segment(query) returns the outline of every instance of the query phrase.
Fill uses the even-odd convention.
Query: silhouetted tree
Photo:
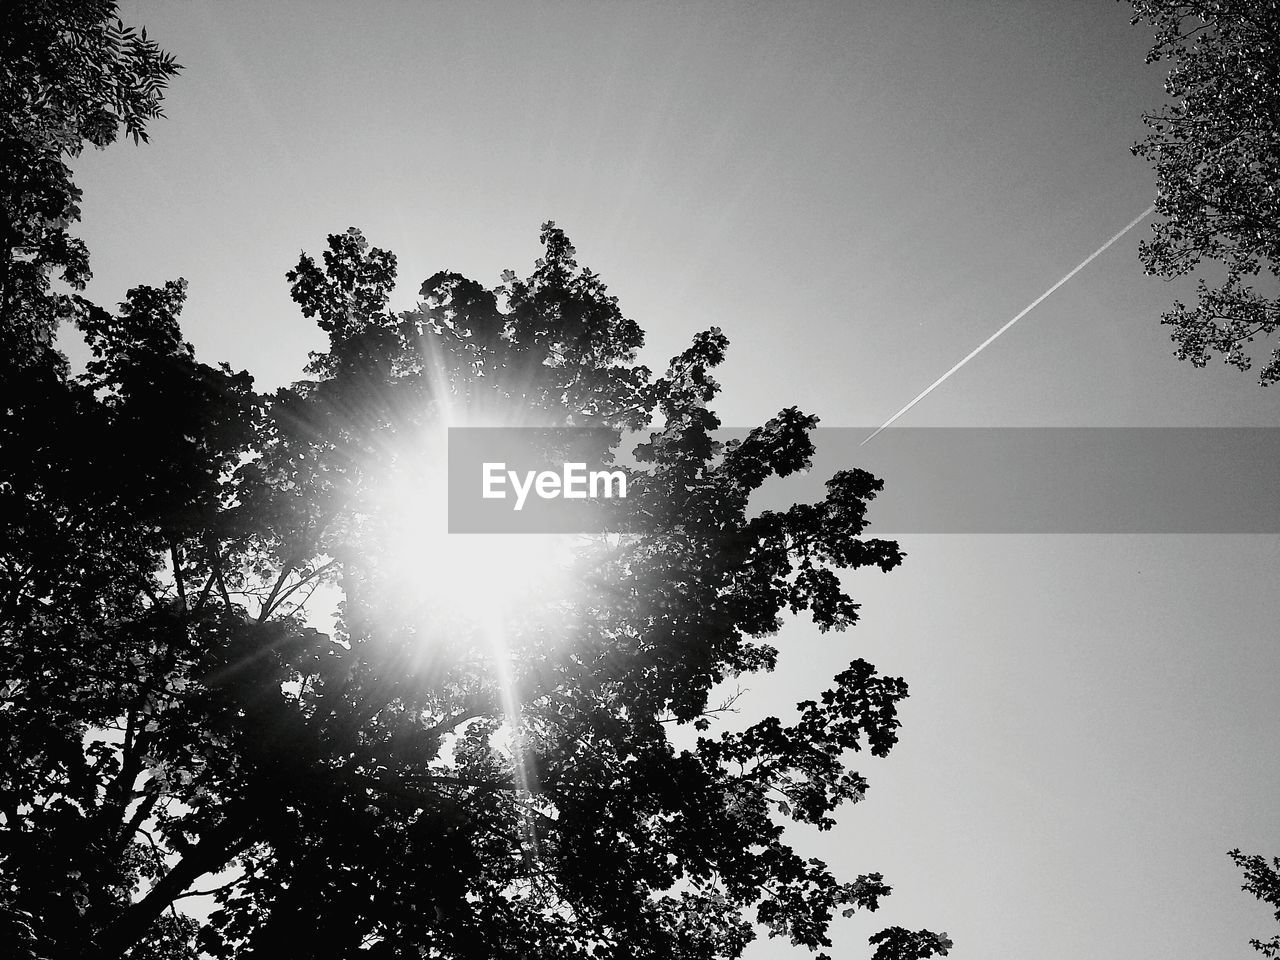
[[[1172,327],[1177,356],[1203,368],[1214,354],[1242,370],[1252,367],[1255,342],[1270,339],[1280,324],[1280,304],[1276,286],[1280,247],[1280,161],[1275,145],[1280,136],[1280,3],[1255,0],[1133,0],[1134,22],[1145,21],[1155,28],[1157,39],[1146,61],[1170,63],[1165,89],[1173,101],[1145,119],[1152,132],[1133,151],[1154,164],[1157,180],[1156,208],[1162,219],[1154,226],[1154,237],[1141,245],[1141,255],[1148,272],[1168,279],[1186,275],[1203,262],[1211,266],[1210,277],[1199,280],[1197,303],[1189,307],[1179,302],[1161,320]],[[1260,369],[1259,382],[1265,386],[1280,380],[1280,350],[1274,350]]]
[[[786,819],[829,828],[837,805],[860,798],[867,782],[842,764],[846,751],[889,752],[906,686],[858,660],[794,714],[708,735],[721,680],[772,666],[778,652],[764,641],[788,611],[807,610],[821,629],[848,627],[858,615],[834,571],[871,564],[889,571],[901,560],[894,544],[860,537],[878,481],[856,469],[833,477],[824,502],[750,516],[747,499],[767,479],[808,465],[812,419],[791,408],[738,444],[715,443],[711,369],[724,355],[723,335],[704,333],[658,378],[632,360],[642,338],[594,275],[579,268],[564,234],[547,224],[544,258],[531,276],[493,291],[449,273],[430,278],[419,308],[396,316],[386,309],[395,260],[353,232],[331,237],[323,268],[305,257],[292,275],[295,299],[331,334],[330,350],[312,360],[313,379],[259,398],[243,376],[197,364],[175,326],[182,286],[135,290],[117,316],[93,310],[82,323],[96,357],[80,380],[53,380],[42,395],[12,399],[21,425],[55,402],[66,406],[56,434],[15,430],[14,508],[6,514],[5,733],[18,745],[4,780],[6,912],[42,956],[190,949],[191,924],[166,910],[191,891],[215,885],[220,906],[198,932],[198,947],[215,956],[557,956],[735,957],[752,935],[744,907],[772,932],[820,949],[833,911],[875,907],[888,888],[875,872],[841,883],[818,861],[799,858],[781,838]],[[433,609],[430,582],[409,593],[385,546],[388,517],[371,494],[448,408],[494,410],[506,402],[551,422],[647,429],[627,508],[680,520],[581,552],[583,585],[507,624],[501,666],[476,625]],[[308,625],[297,599],[320,583],[333,584],[343,601],[333,637]],[[888,931],[877,957],[930,956],[947,945],[933,934]],[[695,730],[679,748],[667,729]]]
[[[1258,900],[1275,908],[1275,919],[1280,923],[1280,858],[1273,858],[1269,864],[1261,855],[1245,855],[1238,848],[1228,853],[1244,874],[1245,883],[1241,889],[1254,895]],[[1250,943],[1258,951],[1271,960],[1280,956],[1280,932],[1265,941],[1251,938]]]
[[[115,19],[116,3],[105,0],[35,0],[2,5],[0,12],[0,310],[22,309],[25,323],[8,328],[7,336],[21,335],[26,342],[4,342],[0,351],[10,356],[30,349],[30,341],[48,341],[58,320],[72,317],[76,306],[71,295],[50,295],[50,279],[56,274],[76,291],[90,278],[87,250],[67,229],[79,218],[80,190],[73,184],[67,161],[80,154],[86,143],[102,149],[116,140],[121,129],[136,142],[147,140],[146,123],[163,115],[160,105],[167,82],[180,69],[173,58],[140,32]]]
[[[0,463],[0,647],[0,740],[0,943],[19,956],[49,956],[89,946],[95,918],[128,905],[138,885],[164,868],[164,856],[120,827],[152,809],[113,788],[100,794],[114,762],[85,736],[105,729],[120,715],[108,676],[127,674],[146,642],[126,635],[129,620],[145,601],[168,532],[158,524],[157,508],[197,496],[191,482],[170,489],[166,473],[196,479],[190,456],[183,463],[178,446],[196,449],[199,434],[236,429],[221,410],[200,408],[206,396],[187,390],[189,375],[216,379],[221,375],[194,365],[165,312],[180,300],[180,287],[134,291],[118,322],[132,331],[99,354],[106,364],[128,355],[140,366],[153,360],[148,385],[136,377],[109,399],[95,396],[94,379],[69,381],[65,359],[50,346],[59,320],[73,319],[106,335],[103,315],[78,295],[90,276],[87,250],[68,230],[79,217],[79,198],[67,163],[88,144],[105,148],[123,131],[137,142],[145,140],[147,122],[158,117],[165,84],[179,68],[154,42],[115,19],[115,3],[48,0],[4,5],[0,12]],[[173,916],[160,920],[136,941],[135,956],[162,956],[189,940],[190,921]]]
[[[875,907],[889,889],[878,872],[840,881],[820,860],[800,858],[783,838],[788,821],[829,830],[838,806],[861,798],[867,782],[844,764],[851,750],[885,755],[897,741],[897,707],[908,688],[859,659],[787,715],[721,727],[713,691],[726,679],[772,668],[779,652],[768,641],[789,613],[807,612],[822,630],[846,628],[858,618],[837,572],[872,565],[888,572],[902,560],[896,544],[861,536],[879,481],[857,469],[836,474],[821,502],[753,515],[748,499],[766,480],[808,466],[815,419],[790,408],[737,443],[717,443],[713,375],[727,342],[717,329],[701,334],[657,377],[635,360],[643,336],[552,223],[542,229],[543,257],[529,276],[491,289],[449,272],[428,279],[415,310],[389,311],[396,261],[353,230],[330,237],[321,264],[304,255],[289,276],[295,301],[330,337],[303,380],[268,396],[255,393],[249,375],[199,363],[178,328],[184,284],[135,288],[115,312],[51,290],[53,272],[82,283],[85,251],[64,233],[77,197],[63,160],[83,142],[108,143],[120,124],[140,138],[173,61],[110,20],[111,4],[30,4],[6,13],[6,77],[6,134],[43,163],[27,183],[11,182],[4,307],[0,426],[0,941],[22,957],[564,957],[736,957],[754,934],[752,921],[813,951],[826,946],[833,912]],[[636,533],[581,543],[573,560],[581,584],[506,619],[497,647],[485,622],[438,603],[433,582],[409,583],[389,540],[401,518],[380,491],[387,476],[414,470],[420,442],[450,416],[506,410],[544,423],[643,431],[628,511],[662,520]],[[946,937],[894,927],[875,937],[877,960],[946,954]],[[54,323],[73,317],[94,355],[77,378],[50,343]],[[332,634],[312,625],[304,602],[319,587],[338,598]],[[216,905],[201,923],[174,908],[208,891]]]

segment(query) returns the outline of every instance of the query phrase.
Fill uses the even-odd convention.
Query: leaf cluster
[[[80,217],[80,192],[73,182],[68,162],[88,144],[101,149],[115,142],[121,130],[136,143],[146,141],[148,123],[163,116],[161,105],[166,86],[181,68],[152,38],[117,19],[114,0],[41,0],[5,4],[0,11],[0,311],[23,308],[24,324],[8,324],[0,348],[7,354],[27,354],[36,344],[49,342],[56,323],[73,315],[78,307],[74,297],[50,294],[50,277],[56,274],[73,289],[82,289],[90,276],[87,249],[68,229]]]
[[[1229,855],[1244,875],[1245,881],[1242,890],[1253,895],[1261,902],[1275,908],[1275,920],[1280,923],[1280,858],[1272,858],[1270,862],[1263,856],[1254,854],[1248,855],[1235,848]],[[1265,941],[1255,938],[1250,939],[1251,946],[1269,960],[1280,957],[1280,932]]]
[[[1280,116],[1280,5],[1272,0],[1201,0],[1189,4],[1167,0],[1134,0],[1134,24],[1144,20],[1155,29],[1155,43],[1146,60],[1170,65],[1165,88],[1172,101],[1144,119],[1151,132],[1133,151],[1154,165],[1157,185],[1156,209],[1162,218],[1139,252],[1149,273],[1169,279],[1186,275],[1204,263],[1210,274],[1198,280],[1197,301],[1190,306],[1179,302],[1161,320],[1171,328],[1177,356],[1203,368],[1214,355],[1243,371],[1253,367],[1257,347],[1273,336],[1280,325],[1280,303],[1276,293],[1277,265],[1280,261]],[[1280,350],[1274,348],[1259,370],[1259,382],[1265,386],[1280,380]]]

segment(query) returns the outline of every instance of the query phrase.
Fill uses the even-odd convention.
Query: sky
[[[649,337],[642,359],[659,367],[699,330],[719,325],[731,340],[718,409],[726,425],[751,426],[794,404],[834,427],[881,423],[1145,208],[1154,196],[1152,171],[1128,149],[1143,132],[1140,115],[1163,102],[1161,66],[1142,63],[1151,36],[1112,0],[858,3],[260,3],[125,0],[120,9],[184,63],[148,145],[85,154],[75,165],[98,302],[116,303],[132,285],[188,279],[185,329],[202,360],[250,370],[264,389],[291,382],[324,338],[290,301],[284,271],[350,225],[400,258],[397,306],[412,306],[421,280],[446,268],[494,285],[504,267],[529,272],[541,222],[555,219]],[[877,914],[836,922],[835,956],[869,956],[864,938],[889,923],[949,932],[958,958],[1246,960],[1270,913],[1243,892],[1227,849],[1280,853],[1280,711],[1276,535],[908,535],[899,538],[909,557],[900,570],[850,577],[864,622],[843,636],[788,625],[776,674],[748,681],[741,709],[778,712],[811,695],[857,655],[912,684],[899,747],[862,767],[872,790],[828,835],[793,830],[792,841],[848,876],[878,869],[896,890]],[[1157,316],[1190,287],[1143,276],[1136,249],[1141,224],[902,419],[905,426],[1276,426],[1280,394],[1219,363],[1201,371],[1176,361]],[[751,947],[751,960],[805,955],[776,940]]]

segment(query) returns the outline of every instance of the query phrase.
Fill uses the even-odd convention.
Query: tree
[[[1156,209],[1163,219],[1155,225],[1153,238],[1141,244],[1140,253],[1148,272],[1169,279],[1187,275],[1203,262],[1212,268],[1210,276],[1199,280],[1196,305],[1177,303],[1161,320],[1172,327],[1177,356],[1203,368],[1214,354],[1243,371],[1253,366],[1255,343],[1271,338],[1280,325],[1280,304],[1276,284],[1280,252],[1280,157],[1274,148],[1280,133],[1280,5],[1272,0],[1201,0],[1185,3],[1168,0],[1133,0],[1135,24],[1144,20],[1155,28],[1157,39],[1146,61],[1171,64],[1165,87],[1173,102],[1143,118],[1152,131],[1133,151],[1154,164],[1157,181]],[[1259,382],[1266,386],[1280,380],[1280,349],[1274,349],[1260,369]]]
[[[1246,881],[1242,888],[1246,892],[1253,894],[1258,900],[1275,908],[1275,919],[1280,923],[1280,858],[1273,858],[1270,864],[1261,855],[1245,855],[1238,848],[1229,852],[1230,856],[1243,873]],[[1251,939],[1250,944],[1264,956],[1272,960],[1280,956],[1280,932],[1265,942],[1257,939]]]
[[[110,0],[43,0],[4,5],[0,13],[0,308],[7,312],[21,306],[26,322],[6,325],[8,335],[25,337],[22,342],[0,344],[8,355],[29,352],[33,343],[48,342],[59,319],[69,319],[77,309],[73,296],[50,294],[50,278],[56,273],[74,290],[82,290],[90,277],[87,250],[66,228],[79,218],[79,194],[66,161],[79,155],[86,143],[101,150],[116,140],[121,129],[137,143],[147,140],[147,122],[163,116],[161,103],[166,85],[181,67],[150,38],[116,19],[116,4]]]
[[[508,272],[494,290],[446,271],[427,279],[415,310],[389,310],[397,262],[354,230],[330,237],[321,263],[304,254],[289,277],[295,301],[330,337],[301,382],[264,396],[246,374],[198,362],[178,326],[185,285],[135,288],[115,312],[51,290],[50,275],[85,256],[64,234],[76,195],[62,158],[93,134],[108,143],[101,105],[120,123],[150,119],[171,60],[107,21],[112,5],[31,5],[5,27],[53,41],[53,61],[4,67],[51,103],[82,138],[45,142],[43,174],[13,188],[2,333],[7,344],[0,429],[0,813],[0,938],[27,957],[526,957],[737,957],[759,925],[813,951],[826,947],[833,912],[875,908],[890,889],[878,872],[840,881],[821,861],[798,857],[783,836],[787,823],[830,829],[836,809],[868,789],[844,759],[860,749],[881,757],[895,745],[906,684],[859,659],[787,715],[727,725],[715,695],[725,680],[772,668],[779,652],[768,640],[789,614],[807,612],[823,631],[851,627],[858,615],[838,572],[870,565],[889,572],[903,559],[895,544],[862,536],[879,481],[859,469],[837,473],[821,502],[752,515],[751,491],[810,463],[814,418],[789,408],[736,444],[717,442],[713,375],[728,342],[717,329],[701,334],[658,376],[635,362],[644,337],[554,224],[543,225],[544,256],[525,279]],[[579,584],[494,622],[446,603],[392,543],[407,517],[386,484],[417,469],[422,440],[450,418],[501,411],[553,424],[642,431],[627,511],[664,520],[630,535],[586,539],[566,558]],[[893,927],[874,938],[876,960],[945,955],[946,936]],[[95,357],[76,378],[51,344],[54,322],[70,315]],[[24,106],[10,115],[12,138],[31,144],[52,114]],[[316,589],[337,599],[333,630],[307,612]],[[13,215],[43,190],[63,204],[43,219]],[[207,891],[215,906],[201,923],[175,908]],[[39,44],[9,37],[7,51],[34,51]]]
[[[5,629],[5,733],[24,746],[4,779],[6,913],[41,956],[151,954],[338,956],[736,956],[752,935],[744,907],[772,932],[818,950],[835,910],[874,909],[889,889],[875,872],[841,883],[820,861],[800,859],[782,839],[786,820],[829,828],[838,805],[861,798],[867,782],[842,764],[847,751],[889,752],[907,685],[858,660],[793,715],[714,732],[713,690],[726,678],[772,667],[778,650],[764,641],[788,611],[808,611],[821,629],[844,629],[858,616],[835,571],[871,564],[890,571],[902,558],[894,544],[860,537],[878,481],[860,470],[837,473],[823,502],[749,516],[748,497],[767,479],[808,465],[814,419],[790,408],[737,444],[716,443],[712,370],[727,343],[716,329],[697,337],[660,378],[633,362],[641,336],[555,226],[544,226],[545,257],[530,276],[492,291],[449,272],[430,278],[417,310],[388,312],[395,260],[353,231],[331,237],[322,267],[305,255],[291,277],[295,299],[331,336],[309,379],[268,397],[253,396],[246,377],[196,364],[176,330],[182,286],[135,290],[117,317],[98,310],[82,323],[98,360],[66,390],[84,405],[51,445],[60,450],[88,447],[102,472],[84,503],[30,480],[8,569],[27,571]],[[405,593],[377,498],[368,496],[444,412],[512,404],[556,422],[647,429],[629,510],[680,515],[680,524],[598,544],[575,557],[584,586],[506,624],[501,665],[478,627]],[[307,624],[299,596],[330,582],[343,599],[333,637]],[[219,871],[218,908],[200,929],[166,909]],[[894,929],[883,934],[877,958],[945,954],[946,938]],[[63,584],[38,579],[69,561],[76,575]],[[667,728],[695,731],[678,750]]]

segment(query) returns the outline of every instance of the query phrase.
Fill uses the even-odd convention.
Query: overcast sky
[[[991,2],[533,4],[125,2],[120,7],[184,63],[148,146],[87,154],[76,164],[98,301],[112,304],[132,285],[187,277],[186,331],[201,359],[249,369],[263,388],[290,382],[323,338],[290,302],[283,272],[352,224],[400,258],[399,306],[410,306],[423,279],[446,267],[493,285],[504,267],[529,272],[541,221],[555,219],[649,337],[644,360],[659,367],[697,331],[716,324],[731,338],[719,409],[726,425],[748,426],[794,403],[831,426],[879,424],[1150,203],[1152,174],[1127,148],[1142,134],[1141,113],[1162,103],[1162,67],[1142,64],[1151,37],[1111,0]],[[911,682],[902,743],[888,759],[866,764],[872,791],[829,835],[793,831],[794,842],[849,875],[879,869],[896,889],[878,914],[837,924],[836,956],[867,956],[866,935],[890,923],[950,932],[959,958],[1246,960],[1269,912],[1241,891],[1228,848],[1280,854],[1277,536],[937,536],[902,537],[909,559],[898,572],[853,577],[865,622],[849,634],[820,636],[800,623],[782,632],[778,674],[752,683],[743,709],[786,711],[858,655]],[[1157,318],[1179,289],[1143,276],[1135,251],[1145,224],[1107,252],[901,421],[914,426],[1276,426],[1280,393],[1218,364],[1203,372],[1177,362]],[[751,960],[804,954],[767,940],[750,948]]]

